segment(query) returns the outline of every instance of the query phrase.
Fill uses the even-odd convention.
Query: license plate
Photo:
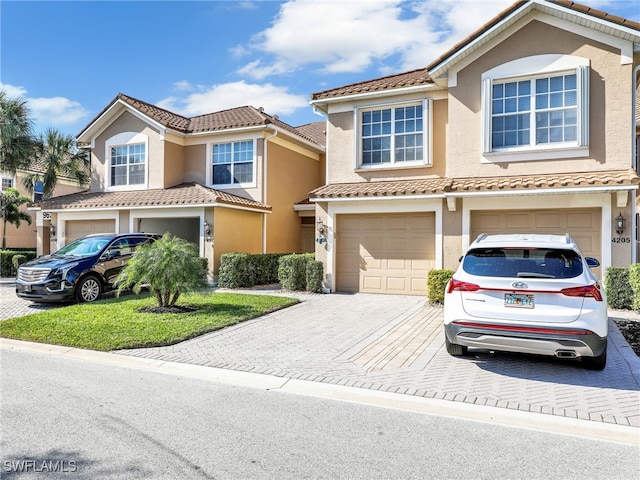
[[[534,295],[522,294],[506,293],[505,296],[505,307],[528,308],[534,308]]]

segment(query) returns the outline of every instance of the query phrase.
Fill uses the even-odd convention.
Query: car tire
[[[82,278],[76,286],[76,298],[80,303],[97,301],[99,299],[102,293],[103,288],[100,280],[95,276],[91,275]]]
[[[600,355],[593,357],[581,357],[581,363],[584,368],[590,370],[602,370],[606,367],[607,354],[607,350],[606,345],[603,351]]]
[[[453,356],[463,356],[467,354],[467,347],[462,345],[456,344],[449,341],[445,334],[445,341],[446,349],[449,354]]]

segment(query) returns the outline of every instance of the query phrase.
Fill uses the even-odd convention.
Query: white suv
[[[600,266],[596,259],[584,257],[570,236],[531,234],[496,235],[482,234],[470,245],[446,288],[444,302],[444,318],[446,349],[452,356],[466,355],[468,347],[554,356],[562,358],[579,358],[585,368],[597,370],[604,369],[606,361],[608,322],[607,305],[604,290],[589,268]]]

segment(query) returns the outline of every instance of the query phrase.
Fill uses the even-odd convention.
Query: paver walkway
[[[607,367],[601,372],[585,370],[578,363],[551,358],[477,351],[467,357],[452,357],[446,353],[442,328],[442,309],[426,305],[423,298],[406,296],[355,294],[303,295],[301,304],[169,347],[128,350],[116,352],[125,355],[193,364],[426,397],[640,427],[640,360],[630,349],[614,323],[610,321],[610,338]]]

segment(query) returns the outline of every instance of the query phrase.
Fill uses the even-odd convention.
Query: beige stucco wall
[[[220,256],[225,253],[231,253],[235,252],[244,253],[261,253],[262,249],[261,235],[262,229],[262,213],[245,211],[231,208],[215,207],[213,215],[213,226],[214,244],[213,267],[214,275],[217,275],[220,264]]]
[[[329,114],[327,125],[327,136],[330,140],[329,146],[330,150],[327,156],[329,174],[326,180],[328,184],[342,183],[363,182],[375,180],[398,180],[410,178],[421,178],[439,176],[443,176],[445,172],[446,148],[446,133],[448,121],[447,99],[434,99],[432,103],[432,165],[415,168],[392,166],[388,168],[356,169],[356,137],[357,133],[354,129],[354,116],[353,111],[334,113]],[[421,99],[404,97],[394,98],[390,97],[384,99],[384,103],[417,100]]]
[[[449,117],[448,156],[446,174],[450,177],[483,177],[545,173],[550,172],[580,172],[629,168],[631,153],[631,104],[629,100],[631,92],[632,65],[621,65],[620,52],[594,41],[534,20],[459,72],[457,86],[449,89]],[[504,163],[481,164],[481,75],[492,68],[518,58],[552,53],[572,55],[591,59],[590,80],[590,129],[589,152],[587,158],[527,161]]]
[[[196,182],[204,185],[207,184],[206,173],[206,145],[201,144],[199,145],[188,146],[184,147],[184,154],[183,169],[184,167],[183,178],[184,182]]]
[[[267,216],[267,253],[292,252],[301,252],[301,222],[299,213],[294,211],[293,204],[308,198],[309,192],[322,185],[321,165],[319,161],[286,148],[270,140],[268,144],[267,204],[272,205],[272,213]]]
[[[164,151],[165,155],[164,162],[164,188],[166,188],[183,183],[184,179],[184,147],[168,141],[164,141]]]
[[[140,119],[128,112],[124,112],[121,116],[107,127],[95,140],[95,145],[91,152],[91,191],[104,191],[108,186],[108,179],[104,176],[109,174],[105,170],[106,153],[105,144],[108,139],[120,133],[129,132],[143,133],[149,137],[149,147],[147,152],[148,166],[148,188],[164,188],[164,142],[160,140],[159,133]]]

